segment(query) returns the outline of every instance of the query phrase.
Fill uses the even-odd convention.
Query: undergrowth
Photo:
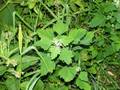
[[[120,15],[119,0],[2,0],[0,3],[0,90],[119,90],[120,88],[120,30]]]

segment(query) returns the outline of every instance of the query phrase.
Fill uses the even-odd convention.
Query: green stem
[[[50,8],[48,8],[42,1],[41,3],[50,13],[54,18],[58,18],[57,17]]]
[[[34,31],[34,29],[22,18],[15,10],[13,13],[13,27],[15,30],[15,16],[16,16],[27,26],[30,30]]]

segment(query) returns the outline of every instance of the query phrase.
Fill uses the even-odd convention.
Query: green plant
[[[0,86],[1,90],[107,90],[111,89],[115,90],[120,89],[119,74],[118,72],[120,67],[119,57],[120,43],[119,31],[120,27],[119,13],[120,13],[118,5],[115,1],[109,0],[104,1],[104,0],[58,0],[15,0],[3,0],[0,7],[0,53]]]

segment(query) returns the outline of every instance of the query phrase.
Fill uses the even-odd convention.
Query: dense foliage
[[[119,90],[120,88],[120,30],[120,13],[119,0],[58,0],[4,0],[0,2],[0,90]]]

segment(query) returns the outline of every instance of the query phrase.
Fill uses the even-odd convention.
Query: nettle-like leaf
[[[72,67],[68,67],[66,66],[61,69],[60,70],[58,76],[59,74],[60,78],[62,78],[66,81],[64,82],[69,82],[74,79],[74,78],[76,75],[77,71],[77,67],[76,66]]]
[[[69,36],[65,35],[67,36],[63,35],[65,36],[61,36],[60,39],[62,42],[64,46],[66,46],[70,44],[73,40],[73,38]]]
[[[90,22],[90,26],[93,27],[104,25],[105,21],[106,21],[106,17],[102,14],[98,13],[96,13],[92,20]]]
[[[34,43],[36,44],[33,45],[38,46],[39,46],[45,50],[49,50],[47,49],[51,46],[54,35],[53,31],[51,30],[53,29],[49,29],[49,28],[45,30],[38,30],[38,32],[37,32],[39,36],[39,37],[42,39]]]
[[[39,46],[45,50],[49,50],[48,49],[51,45],[52,44],[52,40],[48,38],[44,37],[42,38],[41,39],[41,40],[36,42],[34,45],[37,46]]]
[[[80,41],[80,44],[86,45],[90,45],[90,43],[91,43],[94,36],[94,32],[88,32],[84,38]]]
[[[41,66],[40,70],[41,76],[45,75],[49,72],[51,72],[52,73],[55,68],[55,64],[54,61],[51,60],[51,58],[45,55],[44,55],[41,61]]]
[[[66,48],[63,48],[61,51],[59,58],[60,60],[65,62],[67,64],[71,64],[72,63],[72,59],[73,55],[72,51]]]
[[[68,25],[62,22],[63,21],[58,21],[55,25],[54,23],[53,29],[56,33],[60,35],[66,32],[67,30],[68,32]]]
[[[38,29],[37,34],[38,34],[40,38],[44,38],[45,37],[51,39],[55,38],[54,37],[54,34],[53,29],[49,28],[48,28],[44,30],[40,29]]]
[[[82,72],[80,72],[80,74],[77,79],[76,81],[76,85],[81,89],[87,90],[91,90],[91,87],[89,83],[88,82],[88,73],[84,71]]]
[[[51,58],[54,59],[59,55],[61,50],[60,47],[52,46],[49,48],[49,50],[51,53]]]
[[[86,35],[87,31],[86,30],[81,28],[82,29],[74,29],[69,32],[69,37],[71,37],[74,42],[74,43],[78,43],[80,40],[81,39]]]
[[[81,80],[86,81],[88,81],[88,73],[84,71],[82,72],[80,72],[80,74],[78,78]]]

